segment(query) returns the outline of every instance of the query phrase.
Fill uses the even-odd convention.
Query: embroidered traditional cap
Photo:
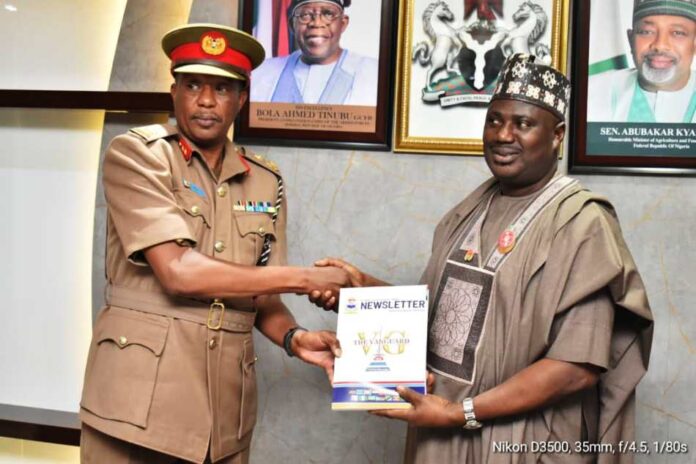
[[[563,121],[570,96],[571,89],[569,80],[561,73],[552,67],[535,63],[535,55],[515,54],[508,58],[500,71],[499,80],[492,97],[491,101],[502,99],[511,99],[518,100],[536,105],[548,110]]]
[[[297,7],[310,3],[318,3],[316,2],[330,3],[334,4],[338,6],[342,9],[349,7],[351,4],[351,0],[292,0],[291,4],[289,8],[289,12],[288,17],[290,18],[294,12]]]
[[[681,16],[696,21],[696,0],[634,0],[633,19],[634,22],[647,16],[660,15],[666,15]]]
[[[248,81],[251,71],[264,61],[265,55],[263,47],[253,36],[233,28],[214,24],[206,24],[200,23],[181,26],[166,33],[162,40],[162,47],[164,51],[171,60],[171,73],[192,73],[213,75]]]

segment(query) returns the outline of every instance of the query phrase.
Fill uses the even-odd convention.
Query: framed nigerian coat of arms
[[[483,125],[487,107],[498,80],[498,74],[506,57],[516,53],[534,54],[541,61],[565,73],[566,51],[570,0],[406,0],[402,2],[398,43],[396,125],[395,151],[406,152],[461,154],[481,154]]]

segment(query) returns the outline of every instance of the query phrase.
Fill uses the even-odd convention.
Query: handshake
[[[306,286],[307,290],[298,294],[307,294],[310,301],[316,305],[326,310],[332,310],[337,312],[339,292],[341,288],[350,287],[385,286],[389,284],[361,271],[356,267],[340,259],[328,257],[315,262],[313,268],[306,268],[308,282]]]
[[[384,286],[388,284],[367,274],[362,272],[354,266],[340,259],[334,258],[325,258],[315,262],[314,267],[300,268],[292,268],[295,277],[300,276],[300,287],[293,290],[299,295],[307,295],[310,301],[321,308],[338,312],[339,292],[341,288],[352,287]],[[288,352],[306,362],[324,368],[331,382],[333,378],[334,359],[341,356],[341,348],[335,332],[326,330],[310,331],[303,329],[288,332],[283,340],[283,344]]]

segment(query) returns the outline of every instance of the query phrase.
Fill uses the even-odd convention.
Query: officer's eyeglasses
[[[325,23],[329,24],[333,22],[339,18],[343,16],[340,12],[333,10],[328,9],[324,9],[319,12],[309,11],[295,13],[293,16],[299,23],[304,25],[308,24],[313,21],[318,17]]]

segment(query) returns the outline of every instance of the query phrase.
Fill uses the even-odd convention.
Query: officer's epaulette
[[[177,130],[175,126],[166,124],[153,124],[151,125],[143,126],[130,129],[129,132],[141,138],[145,143],[149,143],[159,139],[171,136],[177,133]]]
[[[254,163],[255,164],[273,172],[277,176],[281,176],[280,171],[278,165],[274,162],[267,159],[260,155],[247,151],[244,147],[238,146],[237,149],[240,154],[246,159]]]

